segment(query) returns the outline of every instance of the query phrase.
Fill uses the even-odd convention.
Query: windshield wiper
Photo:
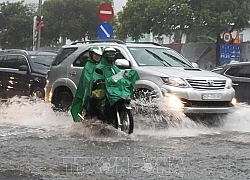
[[[50,65],[43,63],[38,62],[34,62],[32,63],[39,64],[40,64],[47,67],[50,67]]]
[[[171,66],[171,64],[170,64],[159,56],[153,52],[149,50],[145,49],[145,51],[146,51],[152,55],[154,56],[152,57],[154,57],[162,63],[163,63],[163,65],[167,66]]]
[[[174,56],[166,53],[167,52],[164,52],[162,53],[173,59],[176,61],[180,62],[182,65],[187,66],[191,68],[191,66],[190,65],[186,63]]]

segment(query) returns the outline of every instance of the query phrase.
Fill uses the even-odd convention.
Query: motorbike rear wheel
[[[121,131],[126,132],[128,134],[134,133],[133,132],[134,126],[134,122],[131,110],[124,107],[122,109],[118,110],[121,123]],[[118,129],[118,120],[116,120],[116,126]]]

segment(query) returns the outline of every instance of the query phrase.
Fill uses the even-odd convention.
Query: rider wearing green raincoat
[[[139,77],[136,71],[132,70],[126,71],[122,71],[114,64],[116,51],[114,48],[108,47],[104,49],[103,56],[100,63],[95,62],[91,55],[88,61],[85,66],[81,76],[73,102],[71,109],[71,113],[75,122],[79,122],[78,113],[83,115],[87,114],[91,114],[92,116],[97,115],[101,119],[107,115],[112,110],[111,106],[116,102],[121,99],[131,99],[133,95],[133,90],[135,82]],[[86,110],[86,114],[82,113],[82,110]],[[97,114],[98,111],[101,114]]]
[[[74,122],[79,122],[78,114],[85,115],[86,113],[88,114],[91,110],[91,106],[89,102],[91,98],[92,94],[92,90],[93,82],[97,79],[99,79],[98,74],[94,73],[97,64],[100,62],[102,54],[102,50],[99,46],[95,46],[91,48],[90,47],[89,54],[90,56],[87,61],[82,72],[77,89],[76,93],[73,100],[72,105],[70,110],[73,118]]]
[[[105,98],[99,98],[98,104],[97,105],[99,110],[103,115],[108,114],[109,110],[113,104],[121,99],[129,100],[132,99],[135,81],[139,79],[138,73],[136,71],[132,70],[128,70],[122,71],[115,65],[114,66],[116,50],[115,49],[110,47],[106,47],[103,53],[103,57],[100,63],[96,66],[96,70],[94,74],[99,70],[100,70],[102,71],[98,73],[100,74],[103,81],[105,81],[105,85],[102,85],[102,87],[97,88],[96,92],[100,89],[105,89]],[[95,91],[93,91],[93,94],[95,94]],[[101,97],[103,97],[102,94]]]
[[[101,63],[96,66],[96,68],[98,68],[102,69],[104,77],[105,77],[106,91],[106,95],[110,105],[112,105],[120,99],[131,99],[133,95],[134,86],[135,82],[139,79],[139,77],[138,73],[134,70],[129,70],[121,71],[115,64],[114,66],[116,50],[114,48],[108,47],[104,49],[103,56],[104,57],[101,62]]]

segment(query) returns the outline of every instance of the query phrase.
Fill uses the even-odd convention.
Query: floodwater
[[[31,101],[27,99],[12,98],[9,102],[0,104],[0,179],[10,180],[44,180],[51,179],[55,180],[90,179],[114,180],[119,179],[139,180],[150,179],[186,179],[190,180],[203,179],[238,179],[250,179],[250,110],[250,106],[245,104],[238,104],[235,111],[231,114],[220,118],[220,124],[210,126],[190,119],[178,111],[166,111],[164,106],[160,105],[160,114],[156,109],[146,108],[142,110],[135,109],[135,129],[133,135],[127,135],[108,126],[92,126],[87,123],[73,123],[70,113],[54,112],[49,104],[39,101]]]

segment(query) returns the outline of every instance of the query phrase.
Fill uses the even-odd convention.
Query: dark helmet
[[[106,60],[110,63],[114,62],[115,58],[116,53],[117,54],[116,50],[112,47],[106,47],[103,52],[103,57],[107,59]]]

